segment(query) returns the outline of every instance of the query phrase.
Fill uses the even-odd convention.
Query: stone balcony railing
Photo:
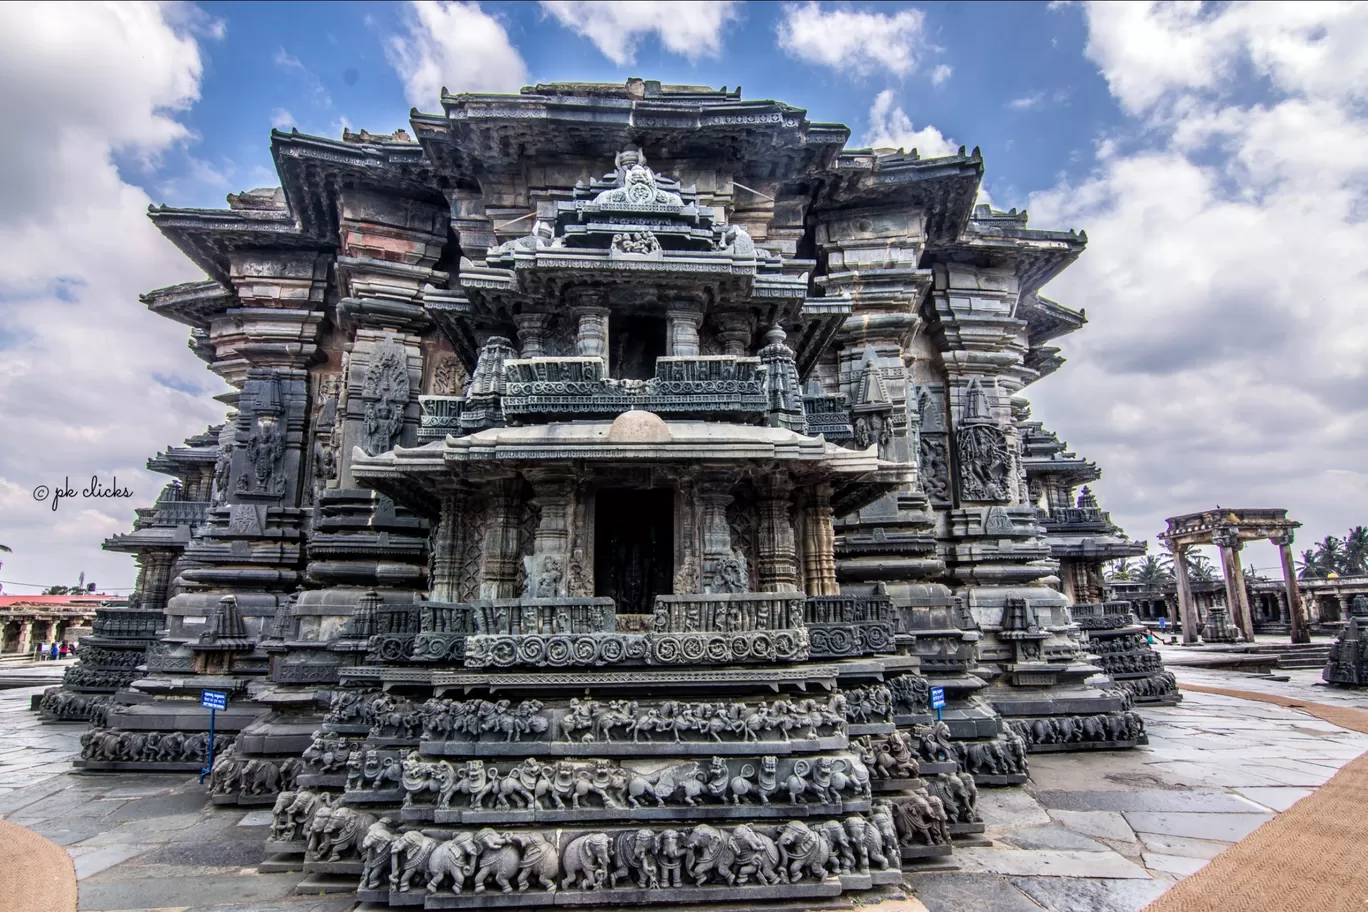
[[[122,639],[149,639],[155,637],[163,621],[163,614],[159,611],[145,610],[134,608],[112,608],[97,610],[92,626],[92,636],[99,638]]]
[[[812,436],[822,435],[829,441],[839,441],[853,439],[854,433],[850,403],[847,397],[842,394],[829,395],[804,396],[803,400],[808,426],[808,434]]]
[[[456,396],[419,396],[420,420],[417,437],[420,444],[443,439],[448,435],[459,436],[463,433],[461,427],[461,418],[464,406],[464,398]]]
[[[885,596],[866,596],[834,595],[809,597],[805,602],[805,624],[811,644],[811,653],[814,658],[848,657],[892,652],[895,647],[895,621],[892,600]]]
[[[1114,600],[1103,603],[1086,603],[1071,605],[1069,610],[1073,620],[1082,630],[1098,630],[1111,629],[1129,626],[1138,622],[1133,613],[1131,601]]]
[[[758,358],[721,356],[663,357],[656,360],[656,377],[648,380],[620,380],[604,377],[604,361],[596,358],[546,358],[511,360],[505,363],[506,390],[501,401],[505,417],[515,420],[562,418],[612,417],[633,409],[650,411],[666,417],[729,417],[737,420],[760,419],[768,409],[763,387],[763,369]]]
[[[212,504],[206,501],[180,501],[164,500],[149,508],[137,508],[134,531],[154,526],[178,526],[182,525],[195,526],[203,523]]]
[[[526,666],[559,668],[624,664],[667,665],[801,661],[811,654],[805,615],[805,597],[800,593],[744,593],[659,596],[650,615],[615,615],[610,598],[492,600],[465,604],[427,602],[388,610],[369,608],[370,620],[357,620],[356,636],[368,635],[368,662],[454,663],[470,668]],[[872,617],[890,610],[878,605],[864,605],[857,613]],[[382,630],[387,614],[404,620],[388,624],[394,630]],[[891,619],[886,623],[891,644]]]
[[[1080,507],[1054,507],[1040,519],[1042,524],[1048,531],[1065,531],[1069,530],[1088,531],[1102,531],[1110,529],[1112,525],[1108,513],[1098,508]]]

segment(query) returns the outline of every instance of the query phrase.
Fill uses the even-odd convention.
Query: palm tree
[[[1130,564],[1130,559],[1123,557],[1110,562],[1113,566],[1107,573],[1106,577],[1108,581],[1130,581],[1132,578]]]
[[[1362,525],[1357,525],[1350,530],[1343,542],[1344,555],[1343,559],[1344,571],[1348,574],[1361,574],[1368,573],[1368,528]]]
[[[1138,582],[1147,590],[1161,590],[1172,578],[1171,570],[1165,566],[1165,560],[1154,555],[1147,555],[1138,565],[1133,575],[1133,579]]]
[[[1190,578],[1195,582],[1210,582],[1215,580],[1216,576],[1215,569],[1210,559],[1203,554],[1193,551],[1188,551],[1187,564]]]
[[[1335,572],[1340,572],[1344,561],[1344,552],[1341,540],[1333,536],[1327,536],[1317,547],[1317,562],[1324,573]]]
[[[1322,578],[1324,574],[1321,567],[1315,549],[1304,549],[1301,555],[1301,559],[1297,562],[1299,566],[1297,575],[1299,579],[1313,579]]]

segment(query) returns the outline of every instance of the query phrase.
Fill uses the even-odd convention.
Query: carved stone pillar
[[[566,572],[569,561],[570,524],[574,487],[572,480],[547,474],[528,473],[534,489],[532,502],[539,510],[539,522],[534,534],[533,554],[526,559],[524,598],[552,598],[566,595]]]
[[[803,556],[804,564],[805,592],[811,596],[836,595],[840,592],[835,573],[835,541],[830,484],[820,484],[811,489],[809,503],[805,512]]]
[[[1294,531],[1289,529],[1271,538],[1272,543],[1279,548],[1280,559],[1284,580],[1285,596],[1290,627],[1291,643],[1309,643],[1310,639],[1307,621],[1302,608],[1302,600],[1297,579],[1292,548],[1294,540]]]
[[[545,334],[551,318],[551,314],[533,313],[517,314],[514,318],[520,348],[519,357],[524,359],[544,357]]]
[[[733,546],[730,527],[727,520],[727,509],[734,499],[730,492],[734,480],[730,477],[706,476],[698,484],[698,497],[701,515],[700,528],[702,550],[701,561],[701,587],[703,592],[720,592],[735,591],[732,587],[739,583],[743,592],[748,587],[748,572],[744,565],[744,560]],[[732,564],[730,576],[724,578],[724,571]]]
[[[601,306],[578,306],[573,311],[578,321],[578,327],[576,343],[577,354],[581,357],[592,357],[607,360],[609,348],[609,309]]]
[[[140,606],[154,610],[164,610],[172,577],[171,571],[175,562],[175,554],[164,551],[144,552],[144,572],[140,590],[141,596]]]
[[[699,331],[703,317],[701,309],[696,302],[684,300],[672,304],[667,311],[668,327],[668,355],[675,357],[694,357],[699,355]]]
[[[1183,645],[1192,645],[1198,643],[1200,626],[1197,616],[1197,608],[1194,602],[1189,573],[1186,561],[1186,548],[1179,547],[1174,550],[1174,572],[1177,585],[1177,594],[1183,634]]]
[[[489,496],[486,507],[485,538],[482,556],[480,599],[516,598],[520,594],[517,590],[519,551],[519,528],[518,505],[510,482],[505,481],[498,484]]]
[[[1213,543],[1219,547],[1226,594],[1226,602],[1234,622],[1249,642],[1254,642],[1253,624],[1248,598],[1244,583],[1239,552],[1241,545],[1237,529],[1232,526],[1225,526],[1217,529],[1213,534]]]
[[[796,545],[791,513],[793,486],[787,477],[772,475],[765,478],[758,486],[760,494],[757,519],[756,554],[758,589],[762,592],[798,592],[798,582]]]
[[[699,550],[700,544],[699,537],[700,515],[695,479],[690,473],[680,477],[676,501],[676,564],[672,592],[677,595],[701,592],[701,569],[703,564]],[[725,506],[722,514],[725,522]]]
[[[432,532],[430,544],[431,565],[430,576],[430,590],[433,601],[459,602],[458,591],[463,552],[466,544],[464,537],[466,514],[469,508],[469,490],[463,486],[453,486],[442,493],[440,501],[440,514]]]
[[[750,316],[742,313],[723,313],[713,317],[718,327],[718,339],[722,342],[724,355],[735,357],[743,357],[748,354],[753,336],[753,328]]]

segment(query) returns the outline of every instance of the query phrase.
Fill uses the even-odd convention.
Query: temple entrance
[[[649,614],[653,610],[655,596],[672,592],[674,545],[674,491],[666,489],[605,489],[596,493],[594,540],[595,555],[594,562],[595,596],[614,598],[618,614]]]
[[[642,315],[615,315],[610,316],[610,360],[611,376],[616,379],[648,380],[655,377],[656,359],[665,355],[667,348],[667,325],[665,319]]]

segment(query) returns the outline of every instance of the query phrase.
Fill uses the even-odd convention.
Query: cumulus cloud
[[[1368,119],[1360,104],[1368,88],[1367,65],[1348,49],[1368,46],[1368,6],[1237,4],[1209,11],[1174,5],[1097,4],[1087,7],[1090,57],[1098,66],[1142,140],[1103,142],[1096,170],[1085,179],[1031,196],[1033,224],[1087,228],[1090,250],[1046,291],[1066,304],[1088,307],[1091,324],[1064,345],[1071,364],[1032,390],[1038,415],[1105,468],[1105,503],[1136,537],[1154,536],[1166,516],[1219,505],[1283,506],[1307,525],[1301,538],[1316,539],[1366,521],[1368,428],[1368,269]],[[1260,566],[1274,566],[1271,553],[1256,557]]]
[[[223,25],[191,10],[130,3],[87,6],[75,17],[64,4],[0,4],[0,107],[3,122],[25,126],[9,134],[0,157],[0,325],[0,421],[7,445],[0,449],[0,538],[15,551],[6,557],[4,579],[43,584],[72,584],[80,570],[102,585],[132,586],[133,566],[128,557],[99,551],[104,536],[130,528],[134,505],[150,503],[167,479],[145,471],[146,457],[223,417],[224,408],[209,397],[225,387],[197,393],[180,392],[153,378],[203,377],[203,365],[186,349],[186,329],[147,312],[137,300],[143,290],[203,276],[151,226],[144,213],[150,200],[142,190],[122,179],[114,159],[153,170],[161,154],[192,136],[178,117],[198,99],[203,64],[196,36],[222,36]],[[92,474],[134,490],[134,501],[73,499],[54,512],[31,496],[36,485],[84,487]]]
[[[633,64],[640,39],[654,32],[665,49],[690,59],[720,56],[723,28],[739,16],[738,4],[732,0],[696,0],[686,3],[639,0],[542,0],[540,7],[563,26],[588,39],[609,59],[619,65]]]
[[[933,70],[931,76],[932,84],[938,86],[943,84],[951,77],[953,70],[951,66],[946,64],[939,64]]]
[[[877,95],[871,107],[869,118],[869,128],[862,140],[862,145],[868,148],[915,149],[924,158],[955,154],[958,150],[958,145],[943,135],[936,127],[930,125],[915,131],[911,119],[896,102],[894,90],[886,89]]]
[[[925,15],[918,9],[905,9],[892,13],[842,8],[824,8],[817,1],[798,4],[786,4],[777,28],[779,45],[789,55],[803,61],[859,76],[886,73],[902,76],[912,72],[929,49],[924,35]]]
[[[405,11],[405,34],[392,36],[385,43],[386,58],[404,81],[406,97],[411,104],[423,110],[432,110],[437,107],[443,85],[453,92],[516,92],[527,80],[527,67],[500,20],[482,10],[478,3],[452,0],[413,0]]]

